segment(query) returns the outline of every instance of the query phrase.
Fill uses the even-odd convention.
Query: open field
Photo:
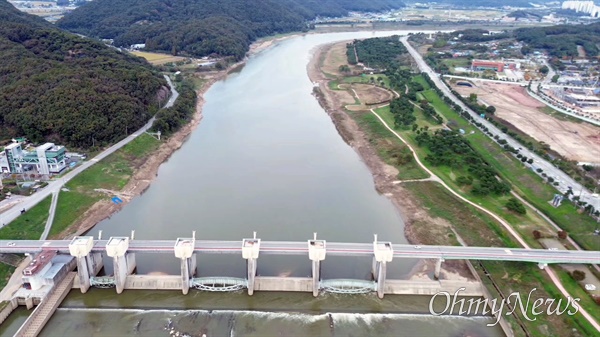
[[[154,65],[159,65],[171,62],[176,62],[181,61],[187,59],[184,57],[174,56],[172,55],[159,53],[147,52],[138,51],[134,51],[130,53],[132,54],[141,57],[145,59],[149,62]]]
[[[475,87],[452,86],[456,91],[465,96],[475,93],[480,101],[496,107],[496,115],[510,123],[538,141],[548,144],[552,149],[568,159],[583,162],[593,162],[600,163],[600,128],[584,123],[577,123],[556,119],[541,111],[545,105],[528,96],[523,87],[494,83],[482,83]]]

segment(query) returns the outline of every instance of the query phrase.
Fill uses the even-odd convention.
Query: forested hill
[[[557,57],[574,56],[578,56],[577,47],[579,44],[585,49],[587,56],[596,56],[600,55],[600,51],[598,47],[600,43],[600,23],[594,23],[587,25],[562,25],[543,27],[520,28],[515,30],[514,34],[517,40],[527,43],[530,48],[547,50],[549,54]]]
[[[496,0],[438,0],[437,2],[441,4],[451,4],[456,6],[465,7],[492,7],[501,8],[507,6],[514,7],[529,8],[533,8],[537,5],[542,5],[549,2],[553,2],[555,0],[504,0],[500,1]]]
[[[57,22],[59,27],[89,36],[113,39],[116,46],[127,46],[144,42],[147,49],[164,51],[175,54],[186,54],[196,56],[215,54],[222,56],[233,56],[240,60],[245,54],[251,42],[260,37],[276,34],[307,29],[307,21],[319,16],[340,16],[352,11],[379,11],[402,7],[402,0],[95,0],[76,9]]]
[[[35,142],[52,141],[74,147],[87,148],[93,144],[100,145],[115,141],[143,125],[151,116],[149,108],[156,110],[158,93],[167,82],[143,60],[119,52],[100,43],[61,31],[37,17],[20,12],[5,0],[0,0],[0,128],[0,141],[17,136],[25,136]]]

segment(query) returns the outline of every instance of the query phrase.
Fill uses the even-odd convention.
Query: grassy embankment
[[[51,195],[43,200],[37,205],[29,210],[24,214],[17,218],[7,226],[0,229],[0,240],[35,240],[39,239],[43,232],[49,214],[49,210],[51,202]],[[13,272],[15,268],[6,264],[0,263],[0,289],[3,288]]]
[[[118,151],[92,166],[78,175],[65,185],[70,191],[60,191],[55,217],[49,236],[55,238],[70,226],[96,202],[104,198],[110,198],[111,196],[95,192],[94,189],[100,188],[118,191],[124,187],[131,177],[135,169],[150,153],[158,148],[161,143],[150,135],[143,134]],[[47,197],[41,202],[13,221],[10,225],[0,229],[0,239],[6,240],[33,239],[39,239],[44,229],[51,202],[51,197]],[[4,286],[14,269],[13,267],[0,263],[0,288]]]
[[[152,151],[156,150],[160,144],[158,140],[147,134],[142,134],[124,147],[81,173],[66,184],[67,191],[60,191],[54,222],[50,232],[50,237],[55,237],[70,226],[96,202],[102,199],[110,198],[113,196],[93,191],[97,189],[104,189],[114,191],[119,191],[125,187],[137,167],[141,165]]]
[[[472,207],[458,200],[442,187],[432,182],[413,182],[404,185],[427,212],[433,216],[445,219],[454,225],[458,234],[470,245],[516,247],[507,233],[496,222]],[[534,288],[545,286],[534,293],[535,298],[558,298],[562,297],[546,275],[530,264],[488,262],[482,263],[500,288],[505,296],[515,291],[526,295]],[[487,160],[491,156],[500,154],[513,165],[508,168],[522,174],[522,164],[504,153],[502,149],[468,124],[441,101],[434,91],[425,91],[423,94],[445,118],[459,124],[449,123],[456,127],[462,128],[469,133],[472,129],[475,134],[469,135],[473,143],[486,143],[487,147],[495,145],[497,151],[483,157]],[[570,329],[574,327],[593,334],[594,330],[586,320],[578,316],[566,318],[555,316],[548,316],[545,321],[538,320],[533,322],[525,321],[526,328],[531,334],[541,336],[552,335],[561,336],[571,333]],[[523,216],[507,211],[504,207],[505,198],[497,200],[487,197],[474,201],[502,216],[511,223],[521,224],[520,232],[526,232],[529,244],[539,247],[538,243],[530,237],[530,229],[545,226],[545,222],[530,209],[527,215]],[[371,113],[358,112],[350,114],[368,134],[371,141],[382,155],[379,144],[393,142],[395,138]],[[424,238],[427,244],[456,244],[453,233],[446,228],[445,236],[431,230],[432,224],[413,223],[414,228],[420,238]],[[445,168],[429,167],[447,183],[463,195],[472,199],[467,193],[454,183],[454,179],[461,173]],[[574,281],[567,284],[570,293],[579,296],[585,308],[594,308],[595,304],[591,300]],[[422,162],[428,151],[417,146],[410,130],[395,130],[413,145]],[[426,125],[431,129],[436,127],[415,107],[415,114],[418,119],[417,123],[420,127]],[[388,107],[377,109],[378,114],[385,120],[388,125],[393,126],[393,120]],[[514,316],[508,316],[509,322],[518,330]],[[429,88],[424,79],[417,77],[416,81],[421,83],[425,88]],[[480,265],[476,265],[481,271],[481,276],[486,277]],[[383,152],[382,159],[389,161]],[[540,178],[535,183],[543,184]],[[538,178],[531,172],[525,171],[532,174],[532,178]],[[490,284],[491,291],[496,292]],[[485,148],[479,147],[478,152]],[[519,315],[523,323],[524,318]]]

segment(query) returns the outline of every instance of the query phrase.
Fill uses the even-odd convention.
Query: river
[[[205,94],[204,119],[187,141],[159,170],[158,176],[149,189],[120,212],[95,227],[89,234],[96,235],[102,230],[104,239],[110,236],[126,236],[135,229],[135,239],[171,239],[190,236],[194,230],[198,239],[240,240],[255,231],[262,240],[302,241],[311,238],[314,231],[322,239],[339,242],[372,242],[375,233],[380,240],[406,244],[401,216],[389,200],[376,192],[371,174],[356,152],[341,139],[329,117],[311,94],[313,86],[305,69],[316,46],[334,41],[390,35],[394,32],[354,32],[347,33],[311,34],[288,39],[250,58],[242,70],[217,83]],[[173,292],[127,291],[117,296],[113,290],[93,289],[84,295],[72,292],[43,331],[42,336],[168,336],[170,327],[198,336],[321,336],[503,336],[499,328],[485,328],[486,317],[434,317],[427,314],[428,298],[420,296],[391,296],[379,301],[375,295],[346,296],[327,294],[316,299],[309,294],[257,293],[252,297],[242,294],[215,294],[192,291],[186,296]],[[309,257],[284,257],[262,256],[258,259],[258,275],[310,276]],[[322,278],[370,278],[370,259],[328,257],[322,264]],[[245,276],[245,263],[241,256],[202,256],[197,259],[199,276]],[[174,256],[136,254],[138,273],[156,272],[179,274],[179,263]],[[388,278],[406,278],[415,264],[415,260],[394,260],[388,267]]]

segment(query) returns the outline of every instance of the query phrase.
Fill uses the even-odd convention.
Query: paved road
[[[519,261],[539,263],[600,263],[600,253],[592,251],[551,250],[537,249],[527,249],[484,247],[441,246],[417,246],[401,244],[393,244],[392,246],[394,258],[425,258],[442,259]],[[64,253],[68,253],[70,240],[17,240],[13,241],[5,240],[0,240],[0,253],[33,253],[44,249],[57,250]],[[308,255],[308,242],[262,241],[260,245],[260,253],[272,255]],[[326,255],[339,256],[374,256],[373,243],[344,243],[326,242]],[[242,241],[220,241],[196,240],[194,249],[196,253],[217,254],[242,254]],[[165,253],[173,253],[176,240],[131,240],[129,244],[128,252]],[[92,250],[103,253],[109,240],[95,240]]]
[[[46,187],[30,196],[20,203],[19,207],[14,207],[4,213],[0,214],[0,228],[8,224],[19,216],[22,208],[29,210],[48,196],[54,193],[59,193],[63,185],[80,173],[104,158],[118,150],[148,130],[153,124],[155,117],[152,117],[144,126],[127,137],[102,152],[90,160],[85,162],[56,180],[50,182]],[[167,80],[173,94],[163,108],[167,108],[172,106],[179,95],[168,76],[164,75]]]
[[[534,160],[533,166],[543,169],[544,173],[554,178],[560,184],[556,187],[560,193],[565,193],[570,186],[575,196],[580,196],[580,200],[592,205],[597,209],[600,209],[600,199],[591,195],[593,194],[565,173],[547,161],[531,151],[501,131],[495,126],[481,117],[466,106],[462,101],[452,94],[447,86],[441,80],[439,76],[425,62],[421,56],[407,41],[408,37],[402,37],[401,40],[417,63],[420,70],[428,74],[437,87],[448,97],[459,106],[470,114],[476,120],[484,125],[493,134],[492,139],[496,134],[501,138],[506,140],[508,144],[514,148],[519,149],[521,154]]]
[[[54,192],[56,193],[52,193],[52,197],[50,209],[48,218],[46,222],[44,231],[41,236],[39,240],[46,240],[53,223],[54,218],[57,204],[58,200],[59,192]]]

